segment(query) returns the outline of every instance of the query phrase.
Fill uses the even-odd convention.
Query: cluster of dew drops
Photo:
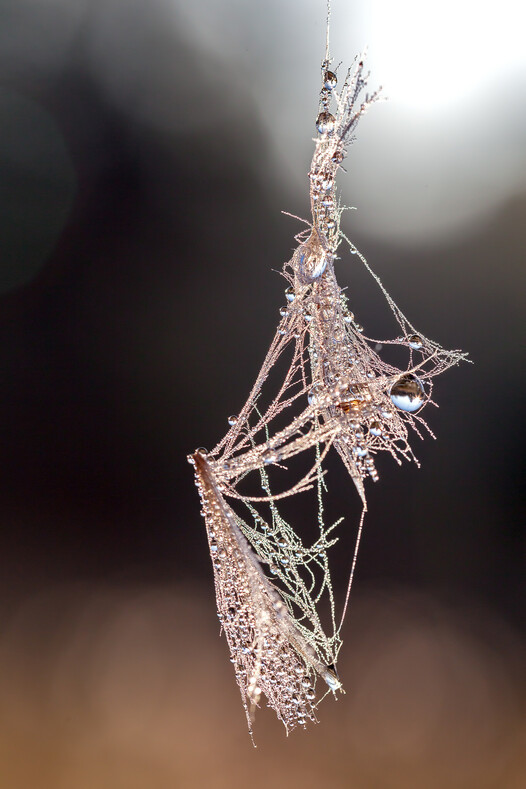
[[[401,411],[414,414],[424,405],[427,396],[422,382],[418,376],[409,372],[400,375],[391,386],[388,394],[394,406]],[[319,172],[311,173],[312,187],[311,194],[316,206],[316,213],[320,228],[328,235],[336,231],[336,223],[332,215],[334,200],[332,193],[334,186],[334,179],[325,176]],[[336,119],[329,109],[332,93],[337,84],[337,76],[329,67],[329,62],[324,60],[322,67],[324,74],[320,111],[316,119],[316,128],[320,134],[332,134],[336,126]],[[418,351],[423,349],[424,341],[417,333],[399,339],[413,350]],[[293,287],[287,287],[285,294],[287,305],[280,308],[280,314],[283,319],[288,313],[288,308],[297,296]],[[379,438],[384,435],[380,421],[373,421],[368,428],[371,435]],[[319,401],[320,394],[316,385],[308,392],[308,404],[312,405]],[[344,158],[343,150],[336,149],[331,158],[333,164],[340,165]],[[356,331],[363,332],[363,327],[354,321],[354,315],[347,314],[345,320],[353,323]],[[363,462],[367,461],[367,449],[360,453],[360,445],[355,448]],[[230,426],[235,426],[238,422],[237,415],[232,415],[227,419]],[[314,274],[315,279],[323,273],[326,265],[321,265]],[[368,468],[369,472],[375,481],[379,478],[374,468]],[[287,334],[289,329],[281,327],[278,333]],[[351,245],[351,253],[356,254],[358,250]],[[304,319],[309,320],[312,316],[306,315]],[[357,431],[362,429],[357,422]],[[297,339],[300,334],[293,334]]]
[[[409,373],[400,377],[392,386],[390,390],[390,397],[395,407],[405,412],[414,413],[420,409],[425,401],[425,391],[421,381],[415,374]],[[324,82],[321,97],[322,109],[316,120],[316,128],[320,134],[330,134],[335,130],[336,119],[328,109],[332,91],[337,86],[337,75],[328,68],[329,63],[325,60],[322,66],[324,70]],[[412,350],[421,350],[423,346],[423,340],[419,335],[414,334],[406,338],[407,343]],[[380,423],[374,421],[369,428],[373,436],[380,436],[382,432]],[[336,149],[331,160],[336,164],[340,164],[343,160],[344,156],[342,151]],[[295,297],[294,289],[289,287],[285,294],[288,301],[293,301]],[[329,196],[321,201],[325,208],[331,208],[333,204],[332,198]],[[333,220],[329,219],[322,224],[324,229],[331,229],[335,224]],[[320,183],[321,189],[331,189],[333,182]],[[309,394],[309,403],[312,404],[316,398],[316,393],[312,390]],[[361,332],[364,328],[355,323],[356,330]],[[357,250],[351,246],[351,253],[356,254]],[[352,315],[349,320],[353,319]]]

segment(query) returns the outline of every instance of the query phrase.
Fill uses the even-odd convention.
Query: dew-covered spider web
[[[358,120],[379,95],[366,93],[367,75],[361,60],[343,77],[341,89],[331,67],[328,45],[322,67],[322,84],[314,152],[309,174],[312,219],[296,238],[298,246],[282,270],[287,283],[279,324],[255,383],[240,413],[229,418],[230,430],[212,451],[198,450],[192,455],[213,564],[218,614],[228,644],[251,733],[255,709],[264,697],[288,731],[316,719],[316,707],[325,694],[343,690],[336,666],[341,643],[340,632],[347,605],[367,502],[366,482],[379,480],[375,458],[386,451],[398,462],[415,459],[409,441],[411,433],[431,433],[421,413],[432,400],[432,378],[466,357],[459,351],[447,351],[418,331],[399,310],[363,257],[339,228],[343,210],[337,199],[335,179],[348,152]],[[341,520],[327,523],[324,512],[328,494],[327,460],[338,455],[356,488],[363,508],[356,536],[347,595],[341,602],[335,599],[330,568],[331,555],[338,547]],[[379,286],[398,326],[395,338],[379,339],[366,336],[352,313],[352,306],[335,279],[335,259],[345,252],[360,260]],[[292,523],[290,501],[310,496],[311,516]],[[380,348],[395,344],[405,352],[405,367],[397,367],[382,358]]]

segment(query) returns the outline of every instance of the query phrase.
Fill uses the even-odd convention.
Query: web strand
[[[282,271],[288,285],[281,318],[258,376],[240,413],[229,418],[230,430],[211,452],[197,450],[189,459],[194,465],[213,565],[219,618],[227,640],[251,733],[254,713],[263,696],[289,731],[316,719],[315,708],[321,699],[318,681],[330,692],[343,691],[335,668],[341,644],[340,633],[349,605],[367,506],[366,485],[379,480],[375,459],[383,451],[399,462],[416,460],[410,445],[411,432],[422,437],[422,428],[430,431],[421,413],[432,401],[432,378],[465,359],[463,352],[446,350],[415,329],[395,303],[365,259],[340,229],[341,211],[336,194],[336,177],[347,155],[359,119],[378,98],[380,92],[366,93],[367,77],[362,59],[347,74],[339,91],[337,75],[330,70],[328,2],[326,52],[323,64],[315,147],[309,173],[311,219],[297,237],[298,246]],[[327,492],[327,462],[331,455],[339,457],[358,492],[362,507],[342,612],[339,619],[330,570],[331,551],[337,550],[341,519],[326,526],[323,506]],[[366,336],[337,280],[335,270],[338,247],[344,241],[357,256],[380,289],[399,329],[398,337],[379,340]],[[282,503],[300,495],[312,497],[312,517],[293,526],[282,513]],[[383,359],[380,350],[383,345],[399,346],[406,354],[406,367],[399,368]],[[317,527],[314,541],[305,536]]]

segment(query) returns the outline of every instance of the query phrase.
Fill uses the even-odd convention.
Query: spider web
[[[258,376],[239,415],[229,418],[230,430],[212,451],[198,450],[189,459],[194,464],[213,564],[218,614],[227,639],[251,733],[254,712],[263,694],[288,730],[316,719],[315,710],[321,694],[316,682],[323,679],[327,693],[343,690],[335,668],[341,643],[340,632],[348,600],[367,502],[364,481],[379,479],[375,458],[386,451],[398,462],[415,459],[409,443],[410,432],[431,432],[420,413],[432,399],[432,378],[466,357],[458,350],[448,352],[416,330],[392,300],[364,258],[339,228],[343,208],[337,203],[335,177],[344,160],[358,120],[378,96],[378,92],[361,97],[368,82],[361,59],[347,74],[339,92],[328,55],[322,65],[322,83],[314,153],[309,174],[312,221],[296,238],[298,246],[282,271],[288,283],[281,319]],[[339,455],[357,490],[363,507],[345,601],[338,614],[329,567],[329,554],[336,544],[338,521],[325,526],[324,509],[326,462],[329,452]],[[364,335],[335,276],[334,264],[339,246],[344,243],[360,259],[381,290],[399,327],[399,337],[379,340]],[[280,512],[282,500],[310,491],[314,498],[315,538],[307,541],[305,525],[295,529]],[[404,370],[382,360],[377,348],[393,344],[407,351]]]

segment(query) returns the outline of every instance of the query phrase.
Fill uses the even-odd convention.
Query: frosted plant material
[[[335,179],[347,155],[359,119],[379,95],[366,93],[367,77],[362,59],[341,78],[331,68],[328,39],[316,123],[317,135],[309,174],[311,220],[296,238],[298,246],[282,271],[287,282],[280,323],[248,398],[238,415],[228,417],[229,431],[211,452],[199,448],[189,459],[194,465],[213,566],[219,620],[229,647],[251,734],[254,714],[263,697],[289,731],[316,719],[316,707],[322,696],[343,691],[335,666],[341,645],[340,632],[349,596],[367,502],[365,482],[379,478],[374,459],[385,451],[398,462],[415,459],[409,443],[409,432],[428,429],[421,412],[431,400],[433,377],[466,357],[459,351],[447,351],[415,329],[392,300],[363,257],[340,229],[342,210],[337,198]],[[363,503],[346,597],[340,606],[335,603],[328,556],[337,544],[340,521],[326,525],[324,515],[327,455],[338,453]],[[347,245],[379,285],[399,328],[397,338],[382,341],[365,336],[337,282],[334,265],[339,247]],[[284,501],[301,495],[312,498],[312,521],[294,526],[281,513]],[[407,364],[402,370],[383,360],[378,349],[389,343],[406,349]]]

